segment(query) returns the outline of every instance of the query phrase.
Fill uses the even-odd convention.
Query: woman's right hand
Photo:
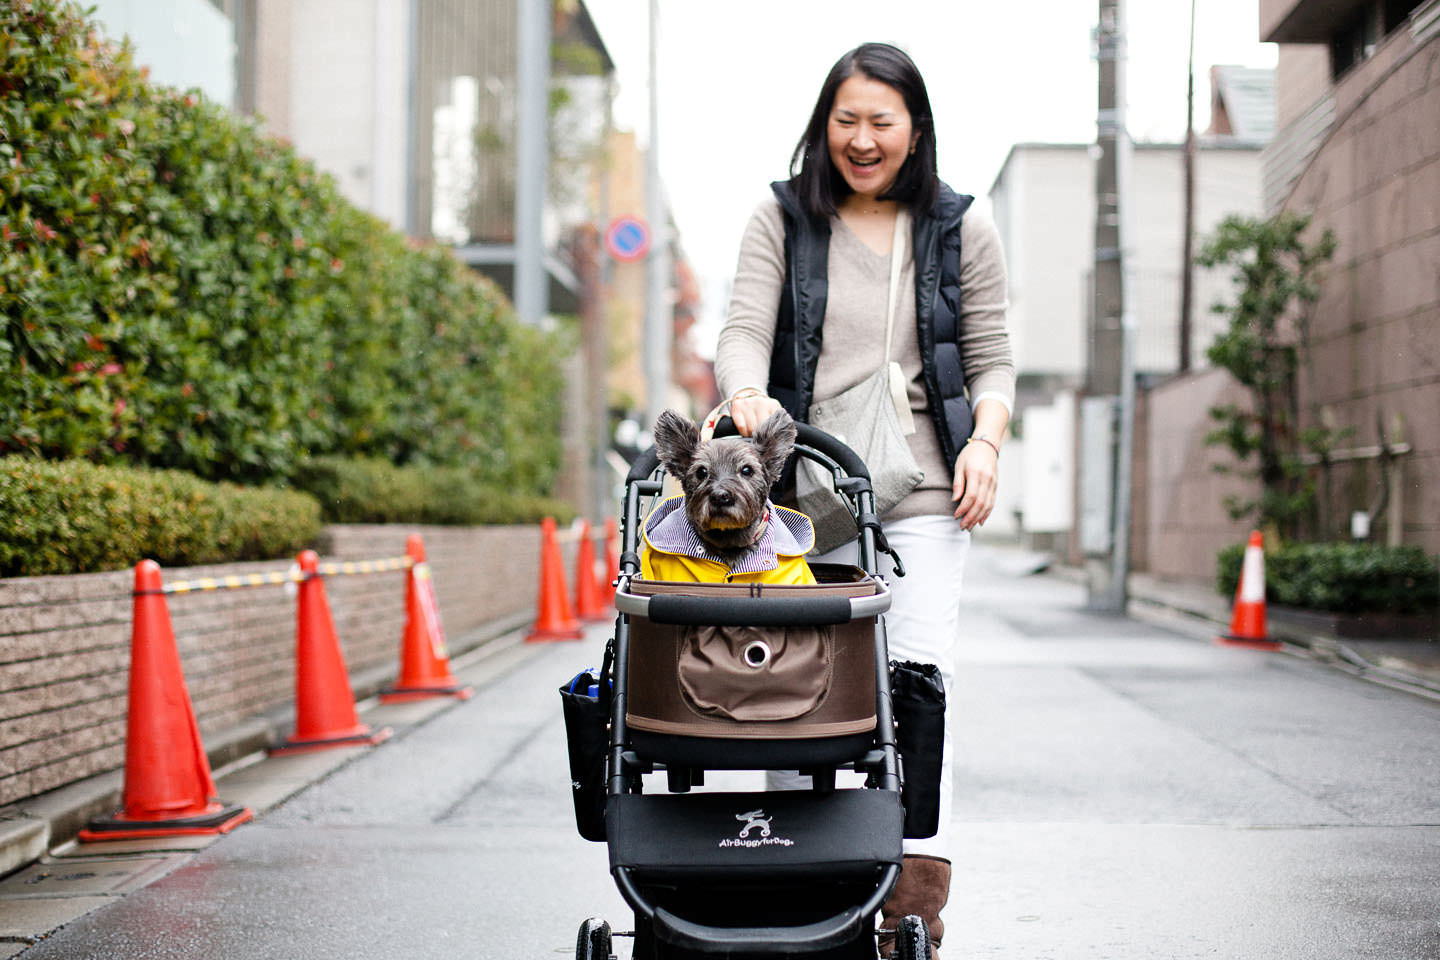
[[[747,437],[752,436],[759,426],[773,414],[781,409],[781,404],[774,398],[758,393],[731,400],[730,414],[740,435]]]

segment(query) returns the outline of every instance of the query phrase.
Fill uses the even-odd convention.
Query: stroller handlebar
[[[674,625],[753,626],[807,626],[834,625],[878,616],[889,609],[891,602],[889,587],[883,580],[876,580],[876,594],[862,597],[827,596],[823,597],[707,597],[688,595],[639,596],[628,591],[628,582],[622,583],[615,595],[615,607],[622,613],[646,618],[655,623]]]
[[[796,422],[797,432],[797,444],[809,447],[834,460],[843,470],[847,476],[869,480],[869,473],[862,459],[838,438],[806,423]],[[659,465],[655,449],[652,445],[640,454],[632,464],[626,479],[627,483],[646,479]],[[717,438],[738,435],[732,420],[728,416],[720,419],[713,434]]]

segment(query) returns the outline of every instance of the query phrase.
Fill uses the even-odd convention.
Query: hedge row
[[[1385,612],[1399,614],[1434,613],[1440,603],[1440,575],[1435,560],[1418,547],[1388,547],[1366,544],[1289,544],[1266,556],[1266,597],[1269,602],[1318,611],[1354,613]],[[1239,580],[1245,545],[1237,544],[1223,549],[1217,557],[1217,589],[1224,595],[1233,596]]]
[[[295,474],[294,486],[313,495],[320,502],[324,520],[339,523],[509,524],[537,522],[548,515],[563,523],[573,518],[573,507],[557,500],[499,489],[482,481],[474,472],[463,468],[399,468],[381,460],[350,460],[331,457],[305,462]]]
[[[208,483],[186,472],[98,466],[83,461],[47,462],[28,457],[0,457],[0,576],[39,576],[126,568],[144,557],[172,566],[290,557],[314,540],[322,522],[318,502],[307,494],[291,490]]]
[[[538,492],[550,487],[560,460],[561,339],[521,326],[498,291],[439,247],[419,247],[342,199],[333,181],[252,123],[198,97],[148,85],[126,49],[111,46],[71,1],[0,2],[0,452],[181,468],[211,479],[265,482],[285,477],[307,456],[337,454],[470,468],[495,485]]]

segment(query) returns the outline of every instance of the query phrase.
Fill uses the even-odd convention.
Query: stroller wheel
[[[908,915],[900,919],[896,932],[895,949],[894,957],[898,960],[930,960],[928,927],[920,916]]]
[[[611,928],[606,920],[591,917],[582,923],[579,930],[576,948],[576,960],[613,960]]]

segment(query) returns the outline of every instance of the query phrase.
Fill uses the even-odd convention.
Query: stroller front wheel
[[[606,920],[591,917],[582,923],[577,937],[576,960],[614,960],[612,949],[612,937],[611,928]]]
[[[900,920],[896,930],[895,951],[893,955],[897,960],[929,960],[930,954],[928,929],[924,920],[919,916],[907,915]]]

